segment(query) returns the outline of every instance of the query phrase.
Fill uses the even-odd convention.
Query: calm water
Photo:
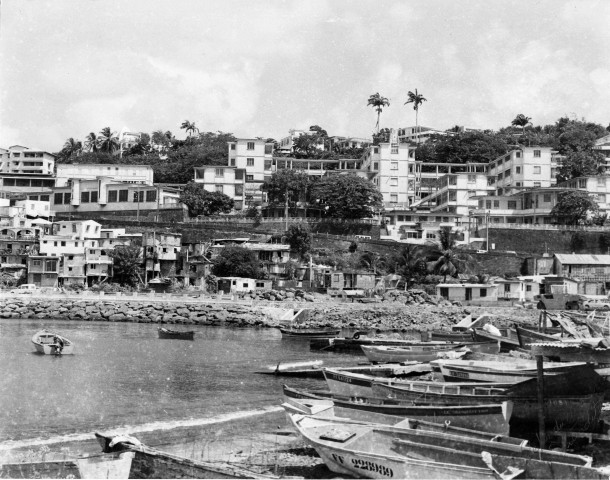
[[[196,330],[195,341],[159,340],[155,325],[145,324],[0,319],[0,447],[18,443],[22,445],[33,439],[49,438],[129,426],[136,427],[158,423],[160,428],[182,421],[207,419],[234,412],[280,405],[282,383],[323,388],[323,382],[313,379],[290,379],[253,373],[279,361],[324,360],[325,365],[351,364],[363,362],[366,358],[340,354],[310,352],[308,341],[282,339],[279,331],[274,329],[229,329],[217,327],[191,327]],[[37,354],[31,341],[32,334],[43,328],[60,332],[75,343],[75,354],[68,356],[49,356]]]

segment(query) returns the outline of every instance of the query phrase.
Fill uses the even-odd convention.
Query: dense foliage
[[[301,258],[305,256],[305,254],[309,252],[311,248],[311,236],[308,227],[303,225],[291,225],[285,233],[286,242],[290,245],[292,251],[298,254]]]
[[[201,215],[206,216],[215,215],[219,213],[230,213],[234,206],[234,200],[225,194],[218,192],[210,192],[204,189],[203,185],[192,181],[185,185],[180,195],[180,201],[187,206],[190,217],[195,217]]]
[[[557,202],[551,211],[551,215],[562,223],[573,225],[580,223],[592,217],[596,216],[599,212],[599,207],[597,203],[590,194],[584,191],[568,191],[559,193]]]
[[[312,185],[310,196],[323,211],[325,216],[336,218],[351,219],[370,218],[382,205],[382,196],[377,187],[371,182],[354,174],[324,176]]]
[[[113,272],[112,281],[125,285],[134,286],[142,282],[142,248],[138,245],[117,246],[107,254],[113,258]]]
[[[261,268],[255,253],[248,249],[241,246],[226,246],[213,261],[212,273],[218,277],[239,277],[261,279],[265,277],[265,273]]]

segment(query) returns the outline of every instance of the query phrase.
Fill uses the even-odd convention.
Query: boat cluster
[[[321,377],[326,381],[326,390],[301,390],[283,385],[284,407],[290,422],[305,441],[315,449],[328,468],[338,474],[362,478],[469,478],[608,478],[608,473],[594,465],[592,456],[565,452],[566,447],[584,441],[610,441],[607,425],[602,419],[602,405],[610,390],[610,344],[604,335],[605,319],[541,312],[538,329],[519,326],[501,331],[493,326],[488,315],[462,320],[451,333],[432,332],[431,341],[410,341],[366,336],[338,337],[336,331],[283,329],[283,337],[308,339],[312,349],[359,352],[370,362],[350,367],[326,367],[319,361],[313,364],[276,365],[263,372],[275,375]],[[554,443],[562,445],[563,451],[546,449]]]

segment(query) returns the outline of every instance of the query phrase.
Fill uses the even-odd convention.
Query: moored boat
[[[500,330],[500,334],[498,336],[498,332],[491,332],[483,328],[473,328],[473,337],[475,341],[483,342],[486,341],[494,341],[499,342],[501,351],[506,352],[513,350],[520,347],[519,341],[514,330],[510,329]]]
[[[171,339],[190,340],[194,340],[195,331],[181,331],[171,330],[164,327],[158,327],[158,334],[160,339]]]
[[[469,342],[471,343],[457,344],[450,343],[430,344],[425,343],[403,346],[372,346],[362,345],[361,347],[368,360],[373,363],[397,363],[411,361],[428,362],[438,358],[439,353],[457,352],[462,351],[466,352],[467,350],[479,352],[495,354],[499,353],[500,348],[498,342]]]
[[[439,369],[445,380],[450,381],[457,381],[514,383],[533,378],[537,376],[537,371],[536,362],[523,360],[511,361],[509,357],[506,362],[494,361],[456,360],[436,360],[429,362],[432,366]],[[544,365],[544,371],[545,375],[557,373],[563,373],[575,367],[584,365],[584,362],[576,362],[556,363],[546,362]]]
[[[380,365],[367,364],[350,367],[332,367],[334,370],[378,376],[383,377],[405,377],[414,373],[421,374],[432,372],[432,367],[428,364],[416,362],[403,362],[399,363],[387,363]],[[326,368],[321,360],[313,360],[315,361],[293,362],[280,362],[276,365],[270,366],[265,370],[254,372],[260,374],[296,377],[304,377],[324,379],[323,369]]]
[[[34,334],[31,340],[35,347],[38,353],[49,355],[69,355],[74,353],[74,346],[73,342],[59,334],[47,330],[43,330]]]
[[[309,340],[313,338],[333,338],[340,334],[340,329],[307,329],[285,328],[279,328],[283,338],[298,339],[304,339]]]
[[[558,334],[552,334],[544,333],[522,327],[515,325],[515,328],[520,347],[520,348],[525,349],[530,349],[531,343],[544,342],[563,341],[563,338]]]

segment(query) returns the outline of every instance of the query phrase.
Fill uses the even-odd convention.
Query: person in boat
[[[64,342],[62,338],[57,336],[54,338],[54,342],[56,345],[56,354],[61,354],[63,350],[64,346]]]

